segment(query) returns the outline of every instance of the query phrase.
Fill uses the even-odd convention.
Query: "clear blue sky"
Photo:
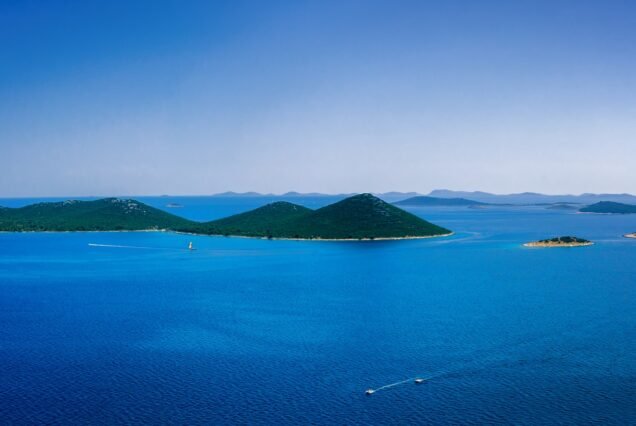
[[[351,192],[401,190],[427,191],[438,188],[503,192],[536,191],[551,193],[636,192],[636,1],[522,1],[398,1],[120,1],[1,1],[0,9],[0,196],[187,194],[207,194],[226,190]]]

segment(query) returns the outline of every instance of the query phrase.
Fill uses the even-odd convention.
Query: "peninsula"
[[[593,242],[581,238],[569,236],[564,236],[562,237],[557,237],[549,239],[541,240],[524,244],[524,246],[529,247],[573,247],[588,246],[593,245]]]
[[[125,231],[160,230],[207,235],[239,236],[269,238],[339,240],[363,240],[420,238],[451,235],[451,231],[431,223],[390,204],[370,194],[359,194],[315,210],[287,202],[275,202],[250,211],[210,222],[195,222],[155,208],[135,200],[111,198],[92,201],[78,201],[74,200],[52,203],[40,203],[20,208],[0,208],[0,231],[10,232],[79,231]]]
[[[614,214],[632,214],[636,213],[636,205],[631,204],[627,204],[615,202],[604,201],[597,203],[585,207],[579,210],[580,212],[587,213]]]

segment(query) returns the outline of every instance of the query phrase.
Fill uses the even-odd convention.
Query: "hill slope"
[[[604,213],[621,214],[625,214],[636,213],[636,205],[613,202],[603,201],[583,208],[579,210],[580,212],[595,213]]]
[[[344,239],[355,238],[391,238],[432,236],[449,234],[451,231],[433,224],[403,210],[385,202],[370,194],[360,194],[319,209],[297,221],[296,232],[302,237],[320,236],[322,238]]]
[[[487,205],[487,203],[472,200],[464,198],[442,198],[426,196],[417,196],[393,203],[394,205],[409,206],[455,206],[459,207],[464,206],[470,206]]]
[[[263,237],[283,235],[292,226],[294,221],[312,212],[312,210],[302,206],[287,202],[279,201],[264,206],[247,212],[210,222],[201,225],[202,232],[210,234],[235,235],[248,236],[259,236]]]
[[[168,229],[174,229],[191,226],[192,222],[134,200],[125,200],[113,198],[92,201],[81,201],[71,200],[62,202],[40,203],[18,208],[0,208],[0,230],[5,231],[94,231]]]

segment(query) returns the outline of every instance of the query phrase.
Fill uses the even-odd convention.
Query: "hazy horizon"
[[[70,2],[61,4],[20,1],[0,4],[0,39],[4,48],[0,60],[0,197],[42,197],[132,195],[207,195],[227,191],[343,193],[413,191],[425,194],[436,188],[455,188],[505,194],[530,191],[549,194],[636,193],[636,55],[636,4],[628,1],[447,1],[350,1],[342,2],[287,1],[145,2]]]
[[[303,192],[291,190],[282,192],[237,191],[232,190],[209,193],[173,194],[169,193],[125,194],[127,193],[95,194],[56,194],[41,196],[0,196],[0,199],[22,198],[26,199],[35,198],[70,198],[75,197],[82,198],[137,197],[204,197],[221,196],[226,193],[233,193],[237,196],[251,196],[246,194],[255,194],[252,196],[284,196],[291,193],[298,194],[301,196],[309,196],[313,194],[328,196],[350,195],[363,193],[380,194],[387,194],[391,193],[404,194],[416,194],[424,196],[430,195],[435,191],[445,191],[461,193],[481,193],[498,196],[504,196],[528,194],[536,194],[546,196],[570,196],[574,197],[588,195],[625,195],[636,196],[636,194],[627,192],[602,192],[594,193],[590,192],[572,193],[555,193],[531,191],[518,191],[506,193],[499,193],[490,191],[478,190],[456,190],[444,188],[438,188],[428,191],[407,190],[371,191],[347,192],[342,191],[338,192],[329,192],[309,191]]]

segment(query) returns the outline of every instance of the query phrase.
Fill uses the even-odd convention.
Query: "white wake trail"
[[[380,387],[375,389],[375,392],[393,387],[409,382],[413,381],[416,378],[411,378],[393,383],[386,385]]]
[[[88,243],[88,246],[92,247],[115,248],[137,249],[154,250],[186,250],[188,249],[172,248],[152,247],[138,246],[122,245],[102,244],[92,243]]]

